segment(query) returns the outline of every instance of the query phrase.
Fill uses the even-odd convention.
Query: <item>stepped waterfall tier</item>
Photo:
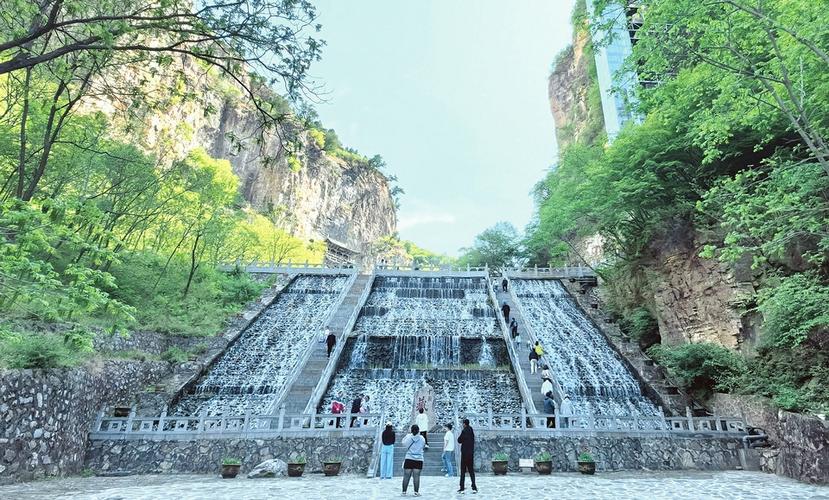
[[[249,409],[254,414],[272,413],[277,394],[284,388],[287,377],[299,362],[303,354],[320,335],[323,324],[344,289],[349,277],[341,276],[299,276],[281,292],[277,299],[257,318],[196,385],[194,393],[183,396],[174,411],[178,415],[196,415],[205,412],[209,415],[242,415]]]
[[[521,303],[525,316],[543,346],[553,376],[559,383],[565,393],[569,394],[576,414],[615,415],[655,415],[659,412],[654,404],[642,394],[641,387],[619,356],[608,344],[604,336],[578,307],[574,299],[558,280],[526,279],[513,279],[512,283],[513,291]]]
[[[489,301],[486,279],[482,277],[465,278],[439,277],[434,278],[378,276],[358,319],[339,364],[337,372],[322,402],[320,411],[328,412],[333,398],[348,402],[360,394],[369,394],[371,411],[385,411],[389,419],[399,428],[410,424],[415,392],[425,382],[434,387],[436,424],[452,421],[456,414],[461,417],[467,413],[503,413],[520,412],[522,400],[510,364],[506,345],[497,323],[496,313]]]

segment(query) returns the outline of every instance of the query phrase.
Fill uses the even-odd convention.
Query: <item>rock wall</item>
[[[219,473],[221,461],[225,458],[232,457],[242,459],[241,473],[247,473],[260,462],[275,458],[286,461],[290,458],[301,455],[306,458],[306,473],[322,471],[322,461],[336,457],[343,459],[341,473],[364,473],[368,470],[373,452],[374,436],[349,437],[320,435],[308,437],[274,437],[263,439],[206,439],[190,441],[118,440],[99,440],[91,443],[86,456],[86,466],[98,473],[130,472],[136,474],[165,473]]]
[[[53,476],[63,476],[81,472],[88,434],[96,414],[104,404],[132,403],[132,395],[169,372],[169,364],[160,362],[107,361],[100,365],[74,369],[32,370],[8,370],[0,372],[0,484]]]
[[[764,471],[786,476],[803,481],[820,484],[829,484],[829,423],[822,419],[789,412],[775,408],[769,400],[760,397],[723,394],[715,394],[711,402],[712,409],[716,414],[742,416],[749,425],[759,427],[765,430],[775,448],[760,449],[761,467]]]
[[[295,118],[289,117],[275,130],[263,134],[260,116],[238,85],[206,69],[189,58],[183,56],[175,59],[168,67],[125,68],[117,75],[108,75],[108,88],[131,88],[132,82],[140,82],[144,107],[135,108],[131,101],[123,102],[110,97],[89,99],[83,104],[86,111],[100,111],[114,119],[112,134],[130,143],[136,143],[157,155],[163,163],[182,157],[193,148],[203,148],[214,157],[229,160],[240,181],[242,196],[256,208],[266,212],[276,210],[293,234],[306,239],[334,238],[359,251],[367,244],[396,231],[396,212],[387,179],[383,174],[359,162],[347,161],[326,153],[300,126]],[[300,146],[295,154],[302,166],[298,170],[289,168],[287,146],[291,141]]]

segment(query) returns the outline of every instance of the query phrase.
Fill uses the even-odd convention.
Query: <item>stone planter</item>
[[[223,479],[232,479],[236,477],[240,469],[240,465],[222,465],[221,475]]]
[[[542,462],[535,461],[535,467],[536,471],[541,475],[550,475],[552,471],[552,461],[540,461]]]
[[[508,461],[498,461],[492,460],[492,470],[495,475],[506,475],[508,467]]]
[[[299,477],[303,475],[305,466],[305,463],[287,463],[287,473],[289,477]]]
[[[340,473],[341,463],[339,462],[325,462],[323,465],[323,469],[325,476],[336,476]]]
[[[596,465],[593,461],[588,462],[578,461],[578,469],[581,474],[593,475],[595,473]]]

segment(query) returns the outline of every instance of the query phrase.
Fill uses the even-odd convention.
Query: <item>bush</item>
[[[763,330],[769,342],[778,347],[787,348],[797,347],[814,332],[829,327],[829,286],[822,284],[815,272],[805,272],[782,278],[776,286],[769,282],[758,295],[758,308],[763,316]]]
[[[164,352],[161,356],[162,359],[169,362],[179,364],[186,362],[189,358],[189,354],[185,351],[180,348],[176,347],[171,347]]]
[[[669,372],[685,390],[698,399],[704,400],[708,398],[714,390],[728,390],[734,386],[736,378],[745,373],[746,367],[744,360],[725,347],[709,343],[696,343],[672,347],[657,345],[648,350],[648,354],[668,369]]]
[[[0,333],[0,364],[10,368],[26,369],[67,367],[76,365],[85,358],[86,352],[77,350],[72,343],[67,341],[63,336],[55,334],[15,333],[6,331]]]

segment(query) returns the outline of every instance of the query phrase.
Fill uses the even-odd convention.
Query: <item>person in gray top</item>
[[[404,471],[402,490],[402,494],[406,495],[410,478],[413,476],[414,488],[414,496],[420,496],[420,475],[423,467],[424,453],[426,442],[422,435],[420,435],[420,428],[416,425],[411,425],[411,434],[407,434],[402,440],[402,444],[407,448],[403,465]]]

